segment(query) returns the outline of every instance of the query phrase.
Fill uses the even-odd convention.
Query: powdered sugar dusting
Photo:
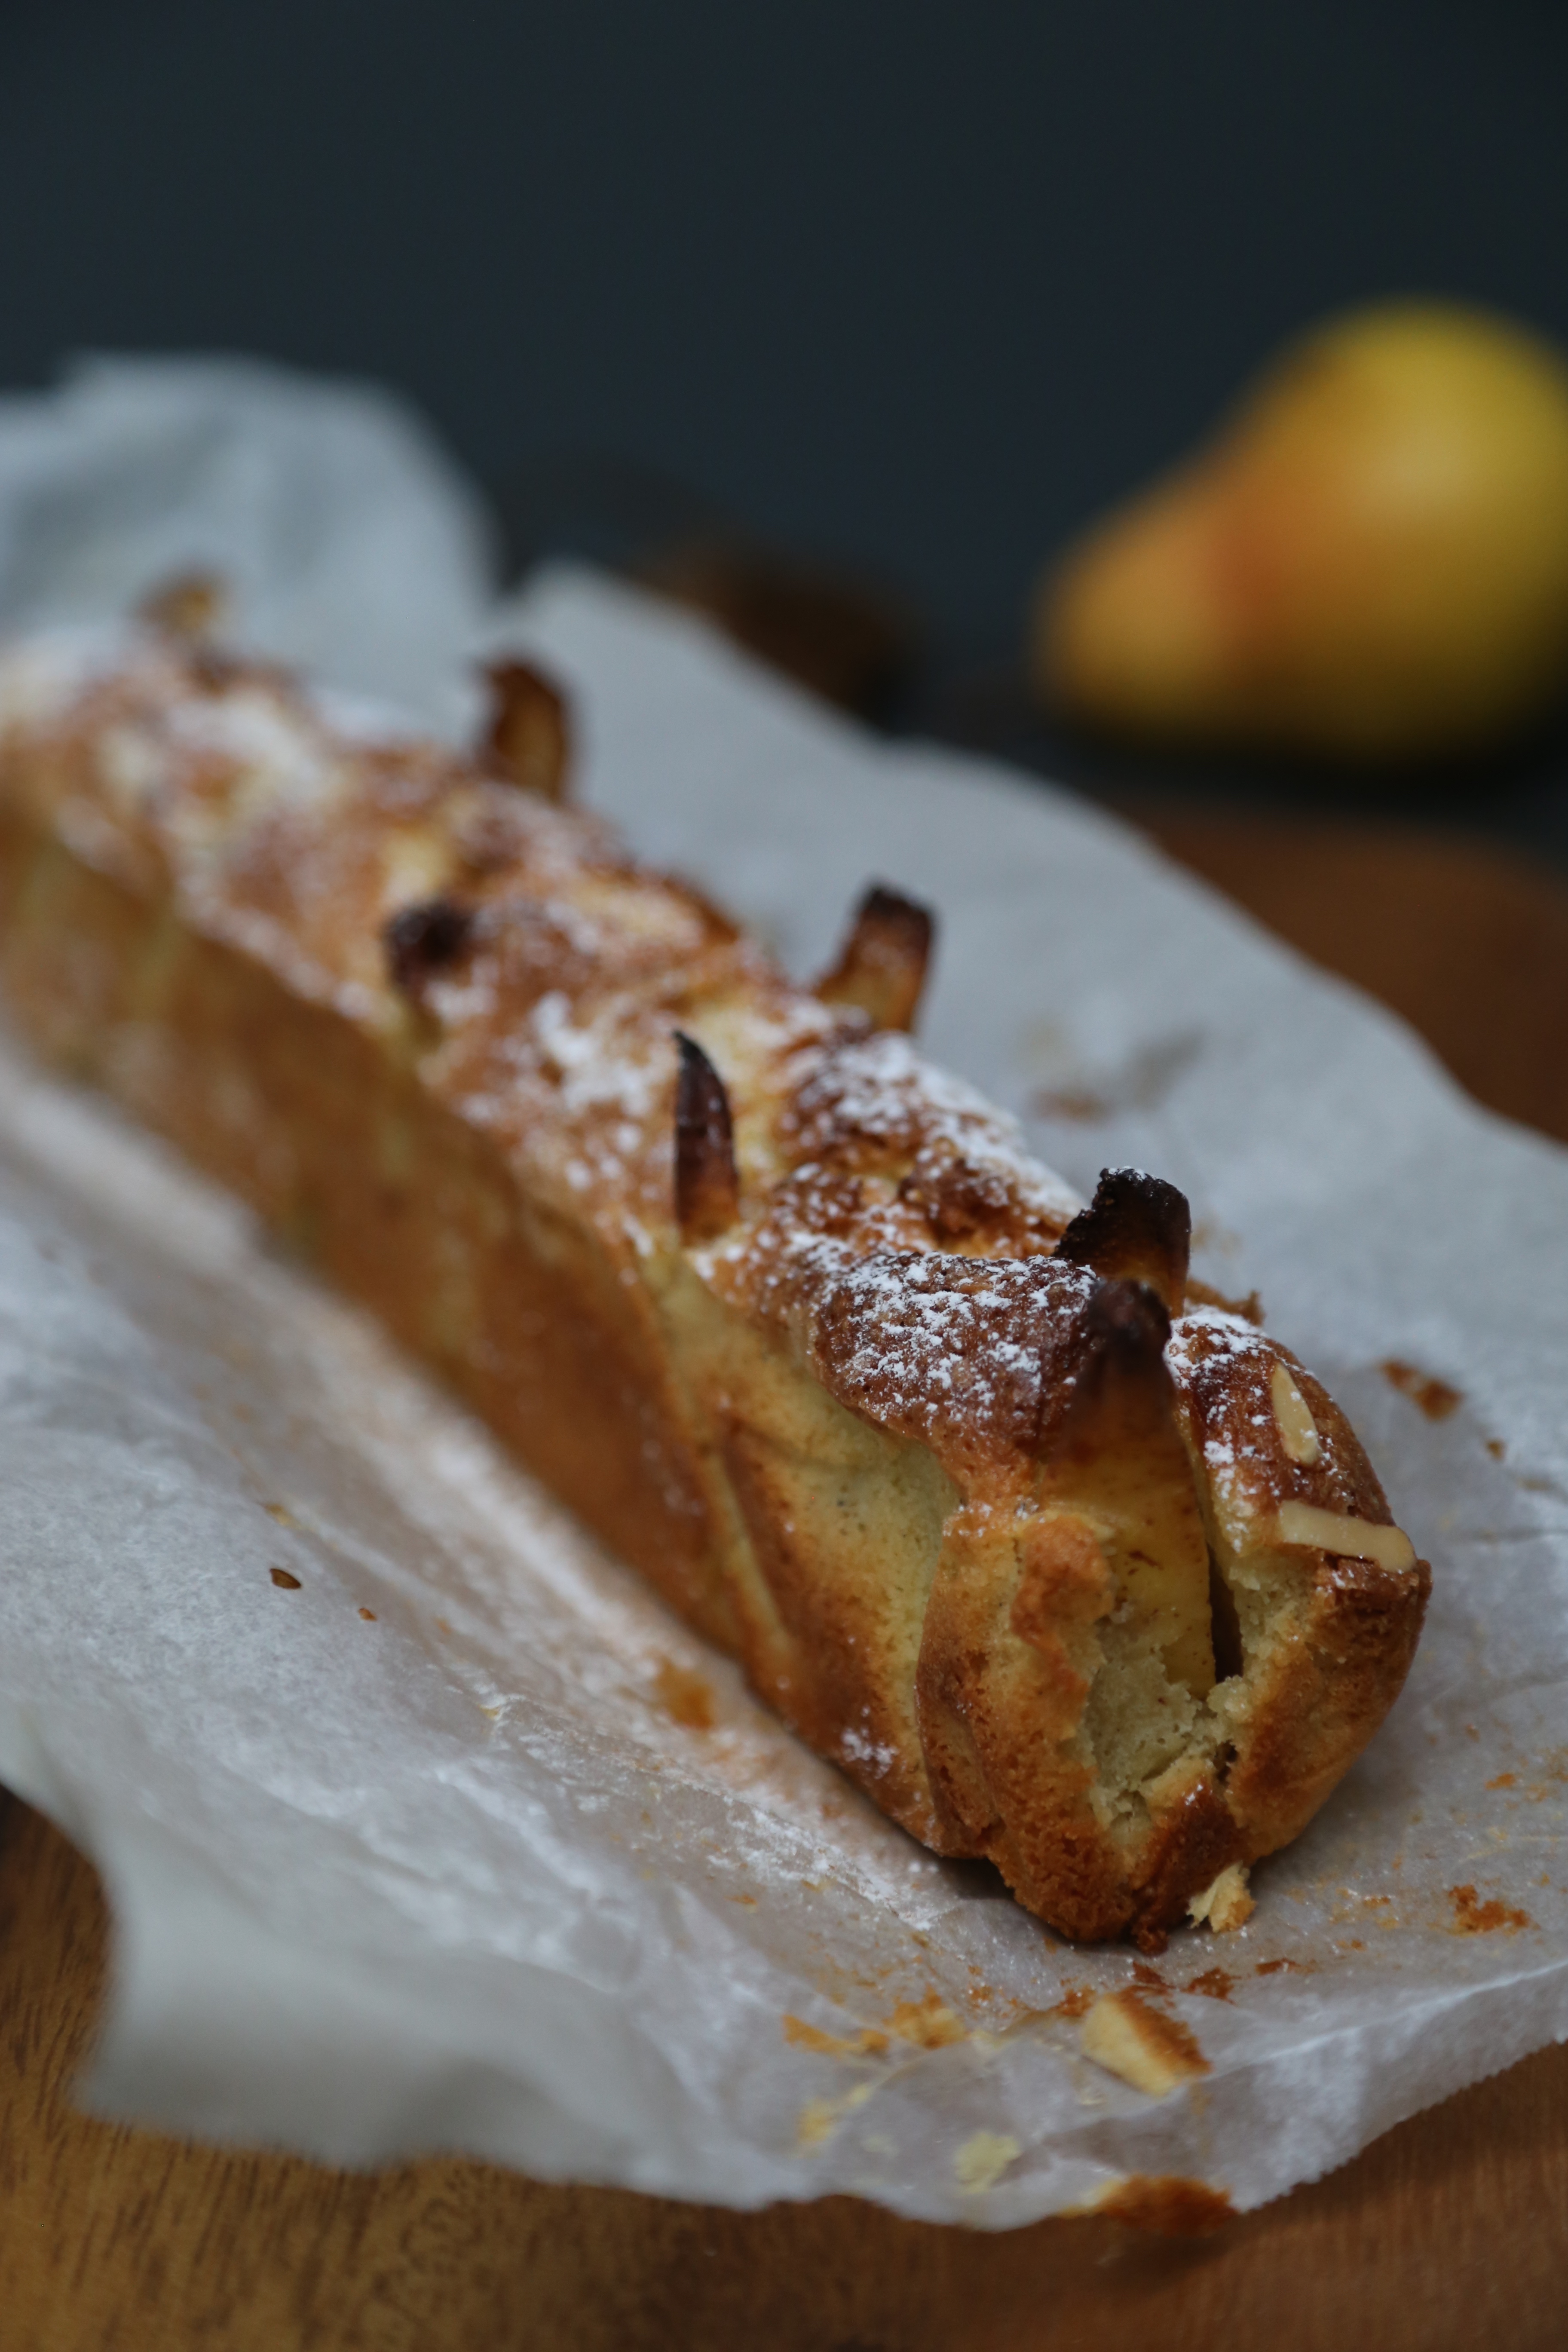
[[[1027,1153],[1017,1123],[995,1109],[964,1082],[926,1062],[904,1034],[889,1031],[841,1045],[802,1087],[792,1114],[803,1143],[821,1149],[826,1139],[855,1139],[860,1145],[962,1161],[973,1177],[1003,1188],[1017,1204],[1047,1221],[1066,1222],[1084,1204],[1065,1182]]]
[[[1384,1493],[1343,1414],[1317,1380],[1276,1341],[1235,1312],[1200,1306],[1174,1324],[1165,1355],[1191,1441],[1201,1453],[1218,1519],[1234,1543],[1245,1549],[1258,1521],[1271,1522],[1279,1505],[1289,1499],[1384,1523],[1389,1516]],[[1284,1363],[1307,1399],[1318,1433],[1321,1450],[1311,1464],[1300,1462],[1287,1451],[1274,1407],[1271,1381],[1278,1363]]]

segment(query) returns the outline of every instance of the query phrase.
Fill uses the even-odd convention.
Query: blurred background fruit
[[[261,11],[179,0],[16,0],[0,10],[0,210],[16,225],[0,313],[0,387],[44,384],[81,351],[239,351],[384,381],[415,397],[490,498],[498,579],[553,556],[580,556],[665,588],[809,686],[881,724],[991,752],[1100,798],[1157,797],[1453,821],[1568,866],[1568,709],[1500,750],[1327,761],[1306,740],[1118,737],[1043,707],[1026,677],[1021,624],[1040,564],[1194,447],[1233,395],[1303,323],[1409,289],[1489,308],[1568,346],[1568,197],[1559,96],[1568,79],[1568,11],[1542,0],[1110,0],[1097,9],[721,8],[714,0],[273,0]]]
[[[1081,538],[1042,581],[1032,625],[1031,675],[1047,704],[1096,728],[1153,743],[1253,745],[1371,762],[1452,758],[1505,740],[1544,714],[1568,682],[1568,363],[1542,339],[1496,317],[1460,306],[1405,302],[1356,310],[1290,345],[1204,449]]]

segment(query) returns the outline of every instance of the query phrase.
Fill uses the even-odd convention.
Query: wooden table
[[[1158,2345],[1163,2352],[1558,2352],[1568,2340],[1568,2047],[1550,2050],[1386,2135],[1339,2172],[1202,2240],[1169,2240],[1105,2220],[1047,2222],[996,2239],[902,2222],[849,2199],[744,2216],[610,2190],[549,2188],[474,2162],[423,2162],[369,2178],[326,2171],[286,2156],[226,2154],[86,2119],[71,2111],[68,2089],[92,2031],[105,1969],[106,1914],[93,1870],[39,1817],[12,1801],[0,1818],[0,2352],[1003,2352]],[[1568,1139],[1568,887],[1490,847],[1383,826],[1211,815],[1147,806],[1137,812],[1173,853],[1218,882],[1297,945],[1377,992],[1414,1022],[1483,1101]]]

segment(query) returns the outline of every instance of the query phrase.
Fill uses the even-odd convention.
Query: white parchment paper
[[[415,412],[383,390],[304,376],[254,360],[83,359],[55,394],[0,396],[0,629],[116,614],[179,575],[211,570],[223,577],[236,632],[251,651],[318,670],[341,689],[391,698],[426,726],[448,733],[468,712],[463,662],[493,594],[490,528],[480,499]]]
[[[1436,1581],[1412,1682],[1384,1730],[1302,1842],[1257,1874],[1258,1914],[1238,1935],[1174,1937],[1159,1975],[1213,2069],[1194,2091],[1152,2103],[1082,2060],[1073,2012],[1086,1991],[1131,1981],[1133,1955],[1066,1948],[1013,1905],[992,1873],[929,1857],[762,1713],[740,1684],[363,1321],[271,1257],[243,1215],[105,1108],[0,1052],[0,1777],[52,1814],[104,1871],[116,1915],[116,1986],[88,2095],[108,2112],[363,2164],[432,2147],[733,2204],[853,2190],[911,2215],[1005,2227],[1091,2200],[1126,2174],[1187,2174],[1251,2206],[1340,2161],[1395,2120],[1568,2031],[1568,1155],[1474,1109],[1398,1023],[1300,962],[1107,819],[994,767],[860,736],[662,608],[581,572],[558,572],[494,612],[470,505],[416,430],[380,402],[263,371],[101,363],[56,401],[0,405],[0,605],[9,621],[106,610],[195,556],[242,575],[241,626],[346,685],[390,693],[449,724],[479,637],[531,647],[570,682],[580,714],[585,798],[616,815],[639,851],[707,882],[804,970],[825,959],[847,904],[872,876],[932,898],[944,923],[926,1042],[1026,1119],[1039,1150],[1086,1191],[1103,1163],[1143,1161],[1190,1192],[1211,1279],[1263,1291],[1271,1321],[1351,1412]],[[332,528],[277,555],[268,517],[310,488],[335,500]],[[1462,1397],[1434,1421],[1379,1368],[1396,1359]],[[174,462],[195,415],[222,465]],[[387,549],[445,551],[388,583]]]

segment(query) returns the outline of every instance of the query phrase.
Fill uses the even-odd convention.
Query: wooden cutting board
[[[68,2093],[91,2033],[105,1972],[107,1914],[93,1870],[39,1816],[13,1801],[0,1812],[0,2352],[1104,2352],[1136,2342],[1169,2352],[1560,2352],[1568,2340],[1568,2047],[1551,2050],[1389,2133],[1333,2176],[1201,2239],[1173,2237],[1110,2220],[1048,2222],[997,2238],[904,2222],[847,2198],[747,2216],[605,2189],[546,2187],[474,2162],[423,2162],[369,2178],[327,2171],[286,2156],[222,2153],[76,2115]],[[1568,1140],[1568,889],[1556,878],[1472,841],[1326,821],[1253,819],[1146,805],[1135,812],[1166,845],[1305,951],[1373,990],[1412,1021],[1481,1100]]]

